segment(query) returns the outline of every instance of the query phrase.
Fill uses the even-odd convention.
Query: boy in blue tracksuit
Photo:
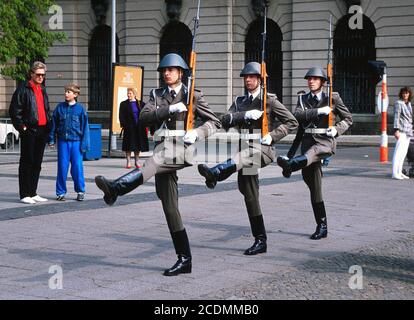
[[[52,126],[49,137],[49,145],[54,147],[56,135],[57,136],[58,152],[58,169],[56,185],[56,193],[58,201],[64,201],[67,190],[66,185],[67,176],[70,162],[71,166],[71,175],[74,182],[74,188],[77,193],[77,201],[84,201],[85,183],[83,169],[83,153],[89,150],[90,143],[88,119],[85,109],[81,104],[77,102],[77,98],[80,92],[80,86],[74,83],[65,86],[65,102],[59,103],[53,113],[52,122]]]

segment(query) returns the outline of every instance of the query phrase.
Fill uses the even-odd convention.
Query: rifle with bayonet
[[[265,58],[265,50],[267,31],[266,32],[267,8],[267,1],[263,1],[264,10],[264,14],[263,18],[264,22],[264,26],[262,36],[262,46],[261,69],[261,88],[260,95],[262,104],[261,109],[263,111],[262,120],[262,126],[261,131],[262,137],[268,134],[269,130],[268,125],[268,119],[266,110],[267,98],[267,74]]]
[[[189,73],[187,85],[188,90],[187,99],[187,112],[186,131],[193,129],[194,123],[193,105],[194,99],[195,80],[196,64],[196,53],[195,49],[196,45],[196,35],[199,24],[200,0],[198,0],[198,4],[196,17],[194,19],[193,37],[192,42],[192,50],[190,56],[190,60]]]
[[[331,111],[328,116],[328,128],[329,128],[333,126],[333,111],[332,113],[333,105],[333,100],[332,96],[333,88],[333,70],[332,59],[331,55],[332,55],[331,49],[332,43],[332,15],[330,15],[329,26],[329,36],[328,47],[327,78],[327,86],[328,104],[331,110]]]

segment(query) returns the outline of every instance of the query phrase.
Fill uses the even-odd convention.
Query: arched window
[[[266,45],[266,54],[265,58],[268,76],[267,82],[268,92],[275,93],[277,94],[279,100],[282,101],[283,77],[282,78],[283,64],[283,57],[281,47],[283,37],[280,29],[276,22],[268,18],[266,21],[267,34]],[[259,18],[252,22],[249,26],[245,41],[245,64],[252,61],[261,62],[262,54],[262,48],[263,18]]]
[[[111,100],[111,72],[112,68],[111,51],[111,27],[106,25],[98,25],[93,31],[89,46],[89,109],[94,110],[107,111],[111,110],[112,101]],[[119,61],[118,51],[119,41],[117,36],[116,43],[116,61]]]
[[[190,30],[184,23],[177,21],[172,21],[166,25],[163,29],[162,35],[160,41],[160,61],[166,54],[171,53],[176,53],[180,55],[189,66],[190,55],[192,47],[192,34]],[[163,85],[162,75],[160,73],[160,84]],[[187,79],[186,75],[184,75],[183,82],[186,83]]]
[[[345,104],[352,113],[375,113],[375,90],[376,82],[368,63],[369,60],[376,60],[375,38],[376,34],[375,26],[368,17],[363,16],[363,29],[353,29],[349,28],[349,21],[351,16],[350,14],[341,18],[338,23],[335,31],[333,44],[334,64],[334,90],[339,92]]]

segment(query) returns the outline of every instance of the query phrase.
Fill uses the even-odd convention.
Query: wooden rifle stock
[[[188,100],[187,112],[186,131],[192,130],[194,126],[194,120],[193,107],[194,99],[195,79],[196,57],[196,52],[192,51],[190,57],[190,69],[192,74],[191,75],[191,82],[188,94],[189,95]]]
[[[329,106],[331,109],[331,111],[328,116],[328,127],[332,127],[333,125],[333,111],[332,113],[333,105],[333,100],[332,96],[333,86],[333,67],[331,63],[329,63],[327,67],[328,86],[329,98],[328,96],[329,102]]]
[[[263,112],[262,117],[262,124],[261,133],[263,137],[269,133],[268,121],[267,112],[267,75],[265,58],[266,42],[267,30],[266,26],[267,22],[267,5],[268,5],[267,1],[263,1],[264,8],[264,12],[263,16],[264,22],[262,37],[262,50],[261,73],[261,82],[262,80],[261,87],[262,109]]]
[[[268,134],[269,131],[268,126],[267,107],[267,84],[266,77],[267,79],[266,63],[262,60],[261,67],[262,88],[262,95],[263,93],[262,100],[262,109],[263,113],[262,118],[262,137],[263,137]]]
[[[199,24],[200,4],[200,0],[198,0],[197,13],[194,19],[194,27],[192,45],[192,50],[190,56],[190,74],[188,78],[188,85],[187,108],[187,117],[186,126],[185,130],[188,131],[193,129],[194,125],[194,114],[193,109],[194,97],[195,83],[196,61],[196,54],[195,50],[196,42],[196,37],[197,31]]]
[[[329,128],[333,126],[334,124],[334,120],[333,118],[334,116],[332,111],[333,107],[333,100],[332,96],[333,90],[333,66],[331,60],[331,53],[332,31],[332,15],[330,15],[329,26],[329,33],[328,50],[328,54],[327,73],[328,81],[327,85],[328,95],[328,104],[331,110],[331,111],[328,116],[328,126]]]

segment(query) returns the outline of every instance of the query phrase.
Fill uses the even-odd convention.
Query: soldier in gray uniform
[[[325,71],[319,67],[312,67],[306,74],[304,78],[307,79],[310,92],[304,95],[300,95],[298,101],[294,114],[300,125],[299,131],[303,133],[301,144],[301,155],[294,157],[297,147],[294,143],[288,153],[288,157],[280,155],[277,159],[277,164],[283,168],[282,172],[284,177],[289,178],[292,172],[302,169],[302,173],[303,179],[310,190],[311,201],[317,226],[315,232],[309,237],[315,241],[328,236],[326,212],[322,195],[322,177],[321,160],[334,154],[336,150],[336,137],[344,133],[353,123],[352,116],[337,92],[333,92],[333,115],[338,117],[340,121],[334,122],[333,128],[328,128],[328,119],[331,109],[329,106],[328,96],[322,90],[327,77]]]
[[[156,194],[161,201],[178,259],[172,267],[164,272],[164,276],[173,276],[182,273],[191,273],[192,264],[190,246],[186,231],[183,225],[178,206],[178,179],[176,171],[191,165],[194,150],[192,145],[196,140],[200,140],[214,133],[221,125],[220,121],[210,109],[201,92],[196,90],[194,94],[193,115],[203,121],[200,126],[192,130],[184,131],[187,114],[186,102],[188,91],[185,85],[181,81],[184,71],[188,69],[187,63],[178,55],[173,53],[165,56],[159,64],[158,71],[162,73],[166,86],[151,91],[149,100],[140,113],[140,120],[144,126],[154,126],[158,129],[154,135],[161,137],[153,152],[153,156],[146,160],[141,169],[136,169],[115,180],[109,180],[100,175],[95,178],[96,185],[104,192],[104,200],[110,206],[116,201],[117,197],[130,192],[155,175]]]
[[[259,201],[259,183],[257,169],[266,166],[275,160],[275,150],[273,145],[292,131],[297,128],[298,124],[292,113],[281,103],[274,94],[268,94],[266,108],[269,124],[269,134],[260,139],[260,134],[262,126],[262,116],[260,91],[260,64],[256,62],[249,62],[243,69],[239,75],[244,78],[244,84],[249,94],[237,97],[227,112],[222,118],[223,127],[227,129],[233,127],[237,129],[245,143],[244,147],[232,158],[211,168],[204,164],[198,166],[199,173],[206,178],[205,184],[209,188],[214,188],[218,181],[222,181],[238,170],[238,187],[244,198],[252,232],[255,239],[254,244],[243,253],[247,255],[253,255],[266,252],[267,248],[266,242],[267,238]],[[272,120],[277,120],[282,123],[272,131]],[[255,169],[255,171],[245,169]]]

